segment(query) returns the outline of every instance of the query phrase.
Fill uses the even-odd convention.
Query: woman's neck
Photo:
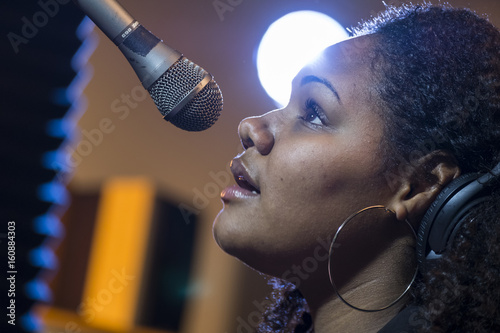
[[[409,297],[405,296],[394,305],[382,311],[370,312],[361,311],[353,308],[344,303],[336,294],[326,274],[316,274],[301,285],[300,290],[307,302],[313,319],[315,333],[350,332],[377,332],[399,313],[398,312],[408,303]],[[408,286],[408,279],[411,275],[411,269],[394,266],[388,266],[384,263],[388,262],[386,255],[381,255],[380,259],[373,262],[357,275],[352,277],[342,288],[342,294],[344,298],[357,307],[363,309],[376,309],[385,307],[397,299]]]
[[[389,322],[405,306],[405,301],[402,300],[393,306],[382,311],[374,312],[364,312],[351,308],[339,299],[335,297],[318,308],[311,311],[313,318],[315,333],[330,333],[334,332],[353,333],[365,332],[363,333],[377,332]],[[370,304],[361,304],[367,308],[370,308]]]

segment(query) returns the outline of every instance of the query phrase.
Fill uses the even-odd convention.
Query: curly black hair
[[[467,9],[457,9],[445,4],[435,5],[426,2],[420,5],[389,6],[386,11],[353,29],[354,35],[376,34],[381,38],[375,50],[377,65],[375,88],[381,97],[386,140],[384,150],[388,168],[397,170],[404,165],[411,165],[413,158],[434,150],[443,150],[452,153],[463,173],[488,172],[500,161],[500,32],[487,19]],[[418,283],[414,286],[412,302],[420,306],[420,316],[426,320],[418,321],[419,330],[426,332],[500,332],[500,194],[498,189],[495,194],[468,216],[457,235],[453,245],[436,266],[420,273]],[[294,287],[285,282],[274,282],[277,287],[273,297],[276,303],[265,312],[258,332],[313,332],[312,322],[304,299]]]
[[[399,160],[391,160],[395,164],[401,164],[401,156],[411,163],[412,154],[438,149],[447,150],[454,155],[463,173],[491,170],[500,158],[499,146],[500,130],[500,32],[484,18],[467,9],[457,9],[444,5],[438,6],[424,5],[392,7],[375,19],[364,23],[354,31],[357,35],[374,33],[382,37],[382,41],[376,45],[376,52],[382,60],[380,64],[382,74],[377,85],[377,89],[384,104],[382,115],[385,119],[388,156],[399,156]]]
[[[423,272],[415,289],[415,303],[420,305],[420,332],[473,332],[477,333],[500,332],[500,194],[497,193],[490,198],[488,202],[474,209],[456,237],[453,246],[443,256],[437,266]]]

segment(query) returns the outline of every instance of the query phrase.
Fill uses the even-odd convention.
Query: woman
[[[237,185],[223,190],[224,207],[214,223],[214,237],[222,249],[262,273],[274,277],[276,304],[266,312],[259,330],[265,332],[399,332],[422,331],[449,332],[500,332],[500,208],[499,189],[468,217],[455,237],[452,246],[432,265],[421,265],[415,280],[415,231],[419,228],[423,217],[443,188],[462,174],[474,172],[486,173],[500,162],[500,32],[484,19],[469,11],[426,5],[393,8],[355,30],[356,37],[327,48],[318,59],[302,69],[293,82],[290,102],[285,108],[243,120],[238,129],[245,151],[234,159],[231,166]],[[330,249],[320,244],[330,243]]]

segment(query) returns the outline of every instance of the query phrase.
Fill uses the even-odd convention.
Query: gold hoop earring
[[[356,306],[347,301],[341,294],[337,286],[334,281],[331,267],[332,257],[337,240],[341,231],[357,216],[367,211],[376,209],[383,210],[387,213],[394,214],[395,216],[395,212],[381,205],[375,205],[362,209],[348,217],[339,227],[331,243],[329,251],[328,266],[328,270],[330,282],[337,295],[341,301],[350,307],[359,311],[366,312],[375,312],[384,310],[394,305],[398,302],[407,294],[415,280],[418,270],[418,266],[416,265],[415,270],[412,277],[410,281],[402,293],[393,301],[386,305],[382,306],[372,309],[367,309]],[[406,225],[410,228],[412,235],[416,241],[417,237],[415,231],[412,225],[406,220],[405,221]]]

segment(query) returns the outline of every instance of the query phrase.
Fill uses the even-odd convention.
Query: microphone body
[[[83,11],[121,51],[131,65],[143,86],[150,94],[159,110],[166,119],[178,127],[190,131],[201,131],[213,125],[222,111],[222,95],[219,87],[211,75],[202,68],[185,58],[181,53],[166,45],[157,37],[147,30],[114,0],[73,0]]]

